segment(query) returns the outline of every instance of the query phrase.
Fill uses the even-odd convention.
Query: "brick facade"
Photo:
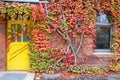
[[[2,25],[2,23],[0,23],[0,70],[5,70],[6,68],[6,54],[5,45],[6,41],[5,43],[5,37],[6,33],[5,26]]]
[[[77,55],[77,63],[80,64],[89,64],[98,65],[100,67],[108,66],[109,64],[109,57],[113,55],[108,54],[110,55],[105,54],[107,55],[103,54],[93,54],[94,52],[94,38],[88,35],[84,35],[81,48],[80,49]],[[60,46],[66,49],[67,47],[67,41],[65,41],[59,33],[55,32],[51,33],[52,38],[51,39],[51,46],[55,48],[60,47]],[[80,41],[80,35],[76,35],[76,36],[74,39],[70,34],[72,44],[75,50],[78,45]],[[86,60],[86,63],[81,62],[84,60]]]
[[[85,60],[87,60],[87,64],[95,64],[101,66],[107,66],[108,63],[109,65],[109,57],[107,54],[106,57],[103,55],[96,55],[98,57],[93,56],[92,57],[94,49],[93,48],[94,41],[92,37],[88,35],[84,35],[82,45],[77,55],[77,63],[79,64],[83,64],[81,60],[87,59]],[[6,44],[5,35],[6,35],[5,26],[4,27],[1,23],[0,26],[0,39],[1,37],[0,42],[0,70],[5,70],[6,68],[6,55],[5,42]],[[52,36],[51,41],[51,47],[57,48],[58,47],[62,47],[66,49],[68,45],[67,46],[67,41],[63,39],[61,35],[60,34],[56,32],[52,32],[51,35]],[[80,41],[80,35],[78,35],[80,34],[76,35],[76,37],[74,37],[71,35],[70,35],[73,47],[74,47],[75,50],[78,45]],[[101,60],[102,61],[99,61],[98,56]]]

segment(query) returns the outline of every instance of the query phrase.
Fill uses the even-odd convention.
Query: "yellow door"
[[[8,42],[10,42],[8,47],[7,60],[7,70],[28,70],[29,68],[29,47],[27,41],[26,43],[27,39],[27,29],[29,25],[29,21],[27,21],[24,23],[25,22],[20,20],[16,20],[12,21],[14,20],[9,20],[7,24],[8,24],[7,27],[7,34]]]

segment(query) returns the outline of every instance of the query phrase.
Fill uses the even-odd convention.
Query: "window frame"
[[[94,54],[112,54],[113,53],[111,49],[94,49]],[[96,25],[95,23],[96,27],[104,27],[102,26],[106,27],[110,27],[110,35],[111,37],[113,30],[112,24],[108,23],[96,23]],[[113,42],[111,38],[110,36],[110,46],[111,47]]]
[[[8,39],[12,37],[12,34],[9,33],[12,33],[12,29],[10,28],[12,28],[12,24],[15,24],[15,27],[17,31],[17,24],[24,25],[22,24],[27,24],[29,28],[30,24],[31,26],[31,21],[29,20],[26,21],[22,20],[8,20],[7,23],[7,39]],[[24,35],[23,34],[19,37],[21,37],[21,42],[27,42],[25,41],[24,40],[24,36],[23,38]],[[16,37],[15,41],[13,41],[10,39],[10,42],[17,42],[17,38]]]

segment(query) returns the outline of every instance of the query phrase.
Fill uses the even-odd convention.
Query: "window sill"
[[[94,54],[98,54],[102,55],[100,54],[105,55],[103,54],[108,55],[113,55],[113,52],[109,49],[95,49],[93,53]]]
[[[111,26],[111,24],[109,23],[96,23],[96,25],[101,26]]]

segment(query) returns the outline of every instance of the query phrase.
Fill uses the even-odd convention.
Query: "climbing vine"
[[[68,48],[67,46],[66,51],[71,51],[72,54],[73,52],[74,58],[74,63],[76,66],[77,62],[77,56],[79,51],[80,53],[80,49],[82,45],[83,41],[84,38],[88,36],[92,37],[93,41],[95,41],[95,23],[96,15],[96,11],[92,8],[95,6],[91,3],[94,3],[89,1],[75,0],[77,1],[71,0],[61,0],[57,1],[52,1],[52,3],[48,5],[48,16],[49,20],[50,28],[53,27],[55,30],[56,31],[63,37],[64,40],[65,38],[68,44]],[[80,42],[78,42],[76,43],[80,45],[77,45],[77,47],[72,46],[74,45],[74,44],[72,40],[72,38],[79,38],[75,36],[79,35],[80,37]],[[94,43],[92,46],[92,50],[94,47]],[[80,21],[82,22],[78,22],[78,20]]]
[[[55,25],[50,25],[50,27],[52,26],[59,34],[63,36],[63,38],[66,37],[68,41],[68,48],[65,50],[68,50],[70,46],[70,52],[71,50],[74,55],[75,60],[75,65],[76,63],[76,53],[75,49],[73,49],[71,40],[70,36],[67,35],[72,34],[73,36],[75,35],[79,35],[75,33],[85,32],[84,33],[84,37],[81,37],[81,39],[90,36],[94,39],[92,40],[95,41],[96,34],[95,33],[95,28],[96,14],[99,12],[106,13],[108,15],[110,23],[113,24],[114,33],[113,34],[113,42],[114,42],[112,47],[115,52],[119,53],[119,36],[118,36],[120,32],[119,32],[120,14],[119,15],[120,9],[120,4],[119,6],[120,1],[111,0],[105,1],[107,0],[93,0],[89,1],[89,0],[84,1],[80,0],[58,0],[60,1],[53,0],[51,4],[47,6],[49,11],[48,15],[50,18],[49,23],[52,24],[57,24]],[[80,27],[77,23],[77,20],[80,18],[82,22]],[[115,54],[116,59],[113,60],[117,60],[115,62],[119,60],[118,54]],[[93,48],[95,48],[94,43],[92,44]],[[119,65],[117,66],[118,70],[120,68]],[[84,44],[83,44],[81,45],[86,45]],[[113,65],[111,66],[116,66],[114,65]],[[79,46],[78,48],[80,48]],[[62,33],[64,34],[61,34]]]
[[[12,4],[10,3],[4,2],[0,2],[1,7],[0,5],[1,9],[0,7],[0,15],[1,17],[13,20],[26,20],[30,19],[31,11],[30,13],[31,9],[30,8],[30,4],[28,3],[19,3],[13,2]]]
[[[120,43],[119,45],[120,41],[119,43],[120,39],[119,37],[120,33],[120,28],[119,30],[120,26],[120,1],[118,0],[110,0],[106,1],[106,0],[101,1],[97,0],[96,0],[96,4],[98,5],[99,7],[98,8],[100,12],[103,12],[109,15],[109,20],[112,25],[113,23],[113,36],[112,34],[113,41],[113,45],[111,46],[115,55],[111,57],[110,58],[110,64],[111,62],[110,66],[109,66],[112,71],[118,71],[120,67],[120,62],[119,64],[120,58],[120,53],[119,55],[120,47]],[[97,4],[98,2],[98,1],[101,3],[99,4]]]
[[[82,65],[80,68],[76,67],[79,62],[78,58],[78,56],[81,56],[80,58],[82,62],[87,63],[87,61],[82,58],[83,57],[89,56],[89,51],[88,47],[93,50],[95,48],[95,44],[94,44],[96,37],[95,25],[96,17],[97,12],[102,12],[108,14],[109,20],[113,26],[114,32],[112,36],[113,38],[113,43],[112,48],[116,56],[110,57],[111,65],[109,66],[109,70],[116,71],[114,70],[119,70],[119,66],[120,54],[119,55],[120,49],[120,20],[120,1],[118,0],[67,0],[51,0],[51,3],[47,4],[47,6],[42,4],[19,3],[14,2],[14,3],[1,2],[0,5],[0,19],[1,17],[0,21],[4,21],[3,19],[19,20],[30,20],[32,21],[28,31],[31,45],[30,44],[31,49],[30,60],[31,66],[31,70],[37,72],[49,72],[49,70],[58,70],[63,69],[63,65],[66,68],[70,68],[69,72],[75,72],[80,73],[86,71],[82,71],[82,69],[90,71],[97,73],[97,70],[99,73],[100,69],[98,68],[99,67],[87,65],[84,69]],[[50,35],[55,32],[65,41],[67,46],[58,47],[56,48],[52,47],[52,45],[50,40],[54,37]],[[89,44],[90,39],[93,40]],[[78,38],[79,41],[74,41]],[[117,69],[113,66],[116,66],[117,64]],[[89,70],[88,66],[89,67],[91,68]],[[116,64],[112,65],[112,63]],[[56,43],[54,42],[52,42],[52,43]],[[45,70],[48,69],[48,71]],[[85,47],[88,46],[87,48]]]

